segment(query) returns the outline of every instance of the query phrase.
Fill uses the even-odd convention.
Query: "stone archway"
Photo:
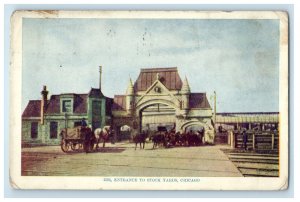
[[[148,100],[138,105],[136,109],[136,115],[138,118],[139,122],[138,126],[138,130],[141,131],[143,127],[145,128],[144,124],[148,124],[150,123],[151,126],[145,126],[150,130],[154,130],[153,126],[154,127],[155,127],[160,124],[158,123],[164,124],[167,126],[173,126],[176,121],[176,112],[178,109],[176,105],[172,102],[168,100],[160,99],[151,99],[153,100]],[[152,122],[147,123],[146,119],[147,115],[145,114],[148,110],[148,113],[156,114],[157,117],[154,116],[156,115],[152,115],[156,118],[152,119],[156,121]],[[159,107],[159,106],[163,107],[161,108],[167,110],[167,112],[162,110],[160,112]],[[157,106],[158,106],[158,110],[156,111],[151,111]]]
[[[182,124],[180,128],[181,130],[185,131],[186,129],[187,128],[194,125],[198,125],[204,127],[205,131],[206,130],[209,128],[207,124],[207,123],[202,122],[198,120],[194,120],[192,121],[188,121]]]
[[[187,127],[194,125],[198,125],[203,126],[205,131],[204,134],[202,141],[204,143],[210,144],[214,144],[215,135],[215,131],[212,125],[205,122],[204,122],[197,120],[191,120],[193,121],[188,121],[183,124],[182,124],[181,128],[184,132],[185,131]]]

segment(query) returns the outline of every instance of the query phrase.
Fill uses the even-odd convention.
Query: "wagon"
[[[91,129],[86,127],[80,126],[76,126],[78,127],[70,128],[63,128],[60,134],[62,139],[61,142],[61,148],[63,152],[67,152],[72,150],[74,151],[78,151],[82,150],[87,152],[91,150],[92,150],[94,144],[93,143],[93,134]]]

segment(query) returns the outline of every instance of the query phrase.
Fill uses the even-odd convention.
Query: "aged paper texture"
[[[238,11],[232,12],[206,11],[15,11],[11,18],[10,115],[10,185],[17,189],[69,189],[112,190],[285,190],[288,186],[288,17],[286,12],[272,11]]]

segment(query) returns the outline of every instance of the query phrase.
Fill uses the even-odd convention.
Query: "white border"
[[[196,184],[160,183],[159,184],[139,183],[129,184],[104,182],[102,177],[28,177],[20,176],[21,172],[21,149],[20,145],[21,139],[21,102],[21,90],[22,42],[22,17],[27,17],[42,18],[46,17],[51,18],[72,18],[76,17],[85,18],[164,18],[191,19],[269,19],[279,19],[280,21],[280,87],[280,134],[288,134],[288,44],[287,13],[279,12],[200,12],[194,11],[190,12],[184,11],[154,11],[144,12],[134,11],[130,12],[126,11],[106,11],[102,12],[96,11],[75,11],[33,12],[23,11],[15,13],[12,19],[12,23],[13,27],[12,32],[11,54],[10,85],[10,112],[11,116],[10,123],[10,175],[12,184],[15,188],[38,189],[98,189],[121,190],[224,190],[278,190],[287,188],[288,178],[288,136],[280,135],[280,178],[234,178],[228,177],[224,178],[214,177],[207,177],[201,178],[201,183]],[[77,183],[80,178],[80,184]]]

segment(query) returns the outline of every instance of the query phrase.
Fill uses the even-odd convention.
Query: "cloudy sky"
[[[267,112],[280,111],[278,106],[279,100],[279,20],[199,20],[171,19],[167,20],[135,19],[23,19],[23,66],[22,89],[22,111],[26,106],[29,100],[40,99],[40,93],[43,85],[47,85],[50,94],[71,93],[87,93],[91,87],[98,87],[99,79],[99,65],[103,65],[102,85],[103,93],[107,96],[112,97],[116,94],[124,94],[130,77],[136,81],[141,68],[158,67],[178,67],[181,78],[187,77],[189,81],[192,92],[207,92],[209,100],[215,90],[217,93],[217,112]]]

